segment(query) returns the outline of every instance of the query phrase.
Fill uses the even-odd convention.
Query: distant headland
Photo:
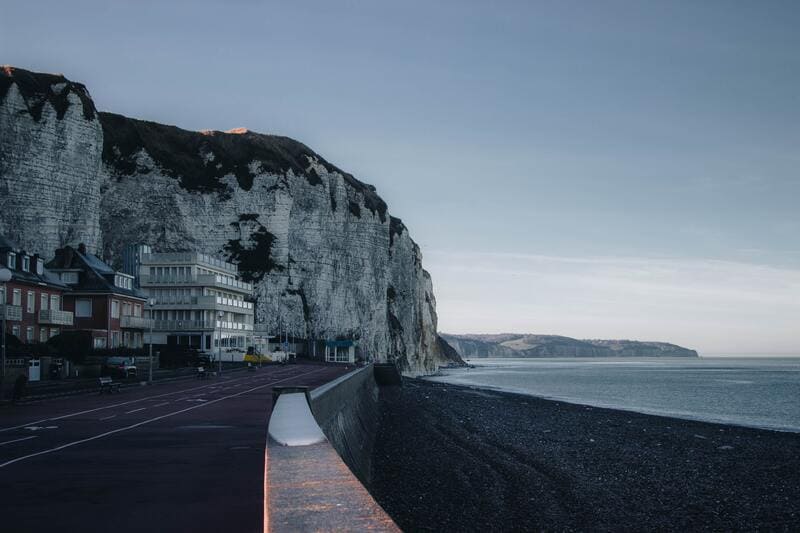
[[[588,339],[581,340],[563,336],[553,335],[521,334],[462,334],[458,335],[442,333],[441,337],[463,358],[516,357],[542,358],[547,357],[698,357],[697,351],[665,342]]]

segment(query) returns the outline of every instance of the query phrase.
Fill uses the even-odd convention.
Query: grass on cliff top
[[[282,174],[291,170],[295,175],[304,177],[311,186],[321,185],[322,181],[316,171],[310,168],[309,160],[316,159],[330,172],[339,172],[348,185],[363,195],[365,207],[378,215],[385,223],[387,206],[377,194],[374,187],[358,180],[327,162],[305,145],[288,137],[260,134],[243,130],[229,133],[216,131],[196,132],[152,122],[133,119],[110,113],[99,113],[104,135],[103,160],[125,174],[136,173],[135,155],[144,148],[152,159],[170,175],[178,179],[182,187],[189,191],[226,194],[227,188],[220,178],[233,173],[242,189],[249,190],[252,186],[254,177],[249,166],[254,162],[260,164],[260,172]]]

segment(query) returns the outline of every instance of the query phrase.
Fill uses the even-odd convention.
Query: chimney
[[[74,250],[71,246],[67,246],[61,250],[62,268],[71,268],[74,255]]]

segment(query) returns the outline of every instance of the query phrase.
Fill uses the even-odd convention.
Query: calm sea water
[[[800,358],[723,358],[671,359],[476,359],[468,361],[477,368],[444,370],[443,375],[427,378],[436,381],[517,392],[575,403],[677,417],[789,431],[800,432]]]

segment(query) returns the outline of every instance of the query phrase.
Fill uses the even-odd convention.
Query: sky
[[[667,341],[698,349],[703,354],[800,353],[800,30],[800,4],[792,1],[608,1],[440,2],[195,0],[187,1],[3,1],[0,11],[0,63],[65,75],[88,86],[99,109],[197,130],[241,127],[300,139],[334,164],[375,185],[395,216],[402,218],[421,247],[424,265],[433,276],[441,332],[527,332],[589,338],[620,338]]]

